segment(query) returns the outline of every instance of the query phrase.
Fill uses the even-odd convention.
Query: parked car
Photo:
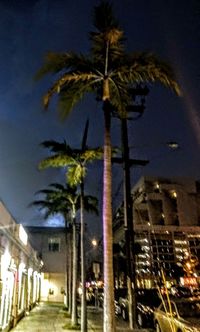
[[[161,299],[157,290],[158,289],[137,289],[136,292],[136,296],[137,308],[136,313],[137,323],[140,328],[145,327],[153,327],[154,323],[153,319],[154,317],[153,313],[155,308],[159,306],[161,302]],[[116,314],[121,315],[124,320],[128,320],[128,302],[127,293],[125,297],[119,297],[119,299],[117,303],[116,304],[116,308],[115,310]]]
[[[175,298],[170,301],[170,305],[166,300],[154,311],[154,319],[155,327],[157,332],[200,332],[200,301],[191,298],[187,298],[181,299]]]
[[[127,295],[127,288],[119,288],[114,290],[115,306],[116,308],[116,304],[118,301],[120,296],[121,297],[126,297]],[[103,288],[99,288],[98,291],[98,296],[97,294],[98,301],[98,305],[99,307],[103,307],[104,297],[104,293]]]

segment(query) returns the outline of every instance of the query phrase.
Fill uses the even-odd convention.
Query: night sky
[[[59,120],[54,101],[46,113],[43,109],[41,99],[51,83],[50,76],[38,82],[34,81],[34,76],[42,64],[45,53],[49,51],[71,51],[85,53],[89,51],[88,33],[92,30],[92,8],[100,1],[78,0],[0,0],[0,168],[0,197],[17,222],[26,225],[58,225],[63,221],[59,218],[52,218],[44,223],[42,213],[37,209],[28,207],[29,203],[38,197],[33,194],[51,183],[64,181],[64,172],[58,169],[39,171],[37,167],[39,161],[49,152],[39,145],[42,141],[52,139],[60,141],[64,139],[72,146],[79,147],[86,119],[89,117],[90,123],[88,141],[88,146],[95,147],[103,144],[103,116],[100,105],[93,96],[88,96],[76,107],[71,115],[63,123]],[[131,147],[131,157],[150,160],[149,166],[132,169],[132,185],[141,175],[178,176],[194,177],[199,180],[200,158],[200,113],[199,109],[200,65],[200,5],[198,0],[154,0],[150,1],[144,0],[113,0],[114,10],[127,36],[127,51],[152,51],[172,65],[182,90],[182,97],[177,97],[170,91],[159,85],[151,86],[146,102],[146,108],[143,117],[129,124],[129,142]],[[101,209],[102,175],[102,163],[98,162],[89,168],[86,183],[87,194],[98,195]],[[113,210],[117,207],[122,197],[122,169],[118,166],[113,166]],[[101,213],[99,217],[86,217],[91,232],[101,234]],[[119,120],[114,119],[112,125],[112,137],[114,145],[120,145],[120,131]],[[170,151],[164,143],[171,140],[179,142],[180,148],[176,151]]]

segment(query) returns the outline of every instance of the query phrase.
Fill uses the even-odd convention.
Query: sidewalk
[[[71,332],[76,330],[68,329],[66,327],[66,325],[69,326],[71,321],[69,317],[67,317],[67,312],[63,308],[63,304],[45,303],[41,303],[34,308],[29,314],[19,321],[16,327],[11,330],[11,332],[30,332],[28,331],[35,332]],[[93,332],[97,331],[99,332],[103,332],[103,313],[102,309],[97,308],[89,306],[87,311],[88,313],[88,332]],[[117,332],[127,332],[134,331],[129,329],[127,322],[124,322],[123,320],[116,317]],[[135,329],[134,332],[146,332],[151,330],[143,329]]]

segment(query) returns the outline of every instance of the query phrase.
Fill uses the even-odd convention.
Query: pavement
[[[24,317],[20,320],[15,328],[11,329],[11,332],[30,332],[28,331],[35,332],[72,332],[72,329],[69,328],[71,320],[63,306],[63,304],[53,303],[48,303],[44,302],[39,304],[30,311],[29,314]],[[87,310],[88,318],[88,332],[93,332],[97,331],[99,332],[103,332],[103,312],[101,308],[97,308],[92,306],[88,306]],[[116,317],[116,327],[117,332],[149,332],[153,330],[147,329],[137,329],[131,330],[128,325],[128,323],[124,321],[120,318]],[[79,321],[80,324],[80,318]]]

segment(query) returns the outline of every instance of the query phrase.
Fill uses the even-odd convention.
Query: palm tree
[[[64,217],[65,226],[66,234],[65,233],[66,239],[66,245],[68,249],[69,254],[67,255],[66,274],[66,301],[66,305],[71,315],[72,307],[71,286],[72,257],[71,252],[72,239],[71,237],[72,225],[70,221],[71,209],[71,204],[66,204],[60,197],[59,190],[63,190],[63,185],[56,183],[52,183],[54,184],[50,184],[48,189],[39,190],[34,194],[40,194],[45,195],[45,199],[37,200],[30,203],[29,206],[37,206],[41,210],[45,211],[44,215],[44,219],[48,219],[51,215],[60,214]],[[71,194],[73,190],[75,194],[75,188],[69,188],[65,188],[68,193],[67,196]],[[69,203],[69,201],[66,202]],[[69,193],[68,190],[69,189]]]
[[[72,218],[71,222],[73,231],[73,237],[72,241],[73,245],[73,261],[72,296],[72,305],[69,305],[69,309],[70,313],[72,313],[72,326],[76,326],[78,324],[77,315],[77,303],[76,299],[77,295],[77,272],[78,268],[77,263],[77,242],[76,219],[76,215],[78,211],[81,207],[81,200],[83,200],[84,209],[88,212],[98,214],[98,210],[97,208],[98,202],[96,198],[90,195],[86,195],[82,198],[80,194],[77,193],[76,187],[72,187],[68,185],[64,186],[57,183],[49,184],[49,188],[38,191],[37,194],[45,194],[45,200],[37,200],[31,203],[31,205],[39,206],[46,209],[45,218],[47,218],[51,215],[56,213],[60,213],[64,216],[65,220],[65,225],[69,230],[69,215],[70,213]],[[71,303],[70,298],[71,294],[70,293],[71,287],[68,291],[69,297],[69,303]],[[70,277],[69,279],[68,285],[70,285]],[[73,310],[70,310],[71,306]]]
[[[128,90],[129,87],[141,83],[151,83],[158,82],[174,91],[175,93],[180,94],[180,90],[175,78],[172,68],[153,54],[143,52],[141,53],[131,53],[127,54],[125,51],[124,34],[113,14],[112,6],[106,1],[102,1],[94,10],[94,25],[95,31],[90,33],[91,49],[89,55],[77,54],[72,52],[60,53],[49,53],[46,58],[43,66],[38,74],[39,78],[49,73],[56,74],[56,78],[54,83],[45,95],[43,101],[46,109],[54,94],[58,94],[58,105],[61,116],[66,117],[80,99],[88,93],[95,93],[99,100],[103,102],[104,122],[104,148],[103,195],[103,233],[104,255],[104,332],[110,332],[115,331],[114,312],[114,300],[112,252],[112,222],[111,187],[112,183],[111,164],[111,137],[110,133],[112,106],[114,106],[121,115],[126,115],[126,108],[129,104],[131,100],[131,96]]]
[[[65,141],[61,143],[53,141],[46,141],[42,143],[42,146],[48,148],[53,154],[41,161],[39,166],[41,170],[48,167],[66,167],[66,174],[67,182],[72,186],[76,186],[80,183],[80,214],[81,236],[81,281],[82,285],[81,308],[81,332],[87,332],[87,310],[86,305],[85,264],[85,228],[84,217],[83,212],[86,207],[85,204],[87,203],[84,198],[84,178],[86,175],[86,164],[95,160],[96,159],[102,159],[102,148],[91,149],[87,148],[86,143],[88,126],[87,122],[83,137],[82,145],[81,149],[72,149]]]
[[[35,194],[45,194],[45,199],[41,200],[37,200],[31,203],[30,205],[39,206],[43,209],[45,209],[45,213],[44,217],[47,218],[51,215],[59,213],[63,215],[65,222],[66,231],[68,228],[68,223],[70,223],[72,227],[72,242],[70,237],[69,245],[70,247],[71,241],[73,246],[72,252],[73,256],[71,265],[71,257],[70,255],[69,266],[73,265],[72,286],[72,297],[71,294],[71,282],[70,277],[71,273],[69,270],[69,281],[67,287],[69,299],[69,312],[71,313],[72,321],[72,326],[76,326],[78,324],[77,307],[77,273],[78,269],[77,260],[77,239],[76,220],[76,216],[77,212],[80,207],[80,195],[76,191],[76,187],[73,188],[68,185],[65,188],[62,184],[54,183],[50,184],[48,189],[42,189]]]

